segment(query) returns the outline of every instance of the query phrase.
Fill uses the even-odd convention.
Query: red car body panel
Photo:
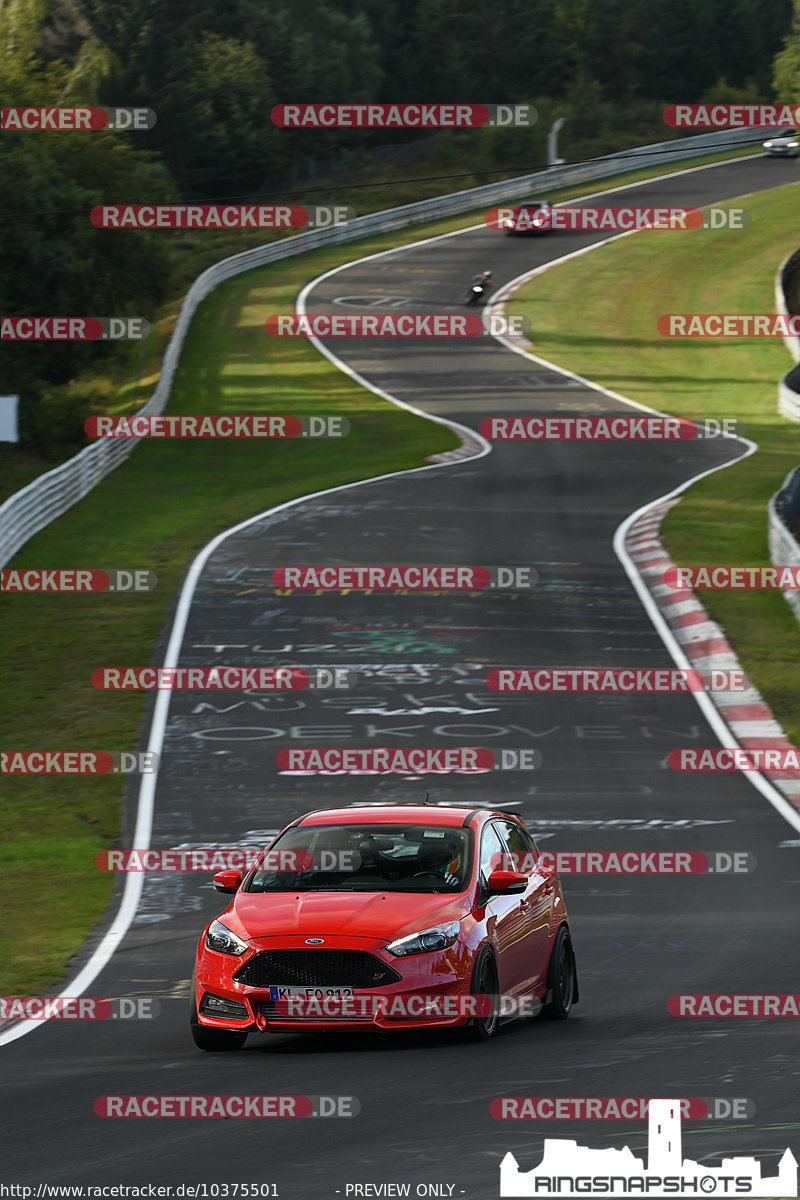
[[[499,810],[406,805],[330,809],[309,814],[292,823],[272,843],[273,847],[288,830],[311,825],[404,825],[463,828],[468,819],[474,838],[469,877],[465,890],[456,893],[323,891],[236,892],[218,919],[249,946],[240,957],[209,949],[204,928],[197,950],[194,980],[195,1021],[205,1027],[249,1032],[432,1028],[466,1025],[468,1015],[389,1019],[379,1014],[362,1019],[265,1019],[259,1007],[270,1000],[270,990],[237,981],[232,976],[262,950],[307,950],[306,937],[324,938],[325,949],[364,951],[392,969],[400,979],[382,984],[372,992],[386,997],[415,995],[469,997],[473,968],[479,952],[488,945],[496,962],[499,993],[505,996],[545,998],[550,954],[559,926],[568,921],[558,876],[527,870],[528,884],[523,894],[480,894],[480,840],[483,829],[497,820],[520,824],[519,819]],[[386,949],[388,943],[446,921],[460,922],[458,939],[447,948],[398,958]],[[244,1019],[212,1017],[199,1012],[204,993],[243,1003],[249,1015]]]

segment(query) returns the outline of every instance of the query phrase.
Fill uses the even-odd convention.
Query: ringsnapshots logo
[[[271,112],[272,124],[284,129],[364,128],[392,128],[435,129],[497,127],[530,127],[537,122],[537,111],[532,104],[384,103],[307,103],[291,104],[285,103],[274,106]]]
[[[781,1156],[776,1176],[764,1176],[759,1162],[752,1156],[723,1158],[720,1167],[713,1167],[684,1157],[681,1138],[682,1100],[653,1098],[648,1103],[648,1160],[634,1156],[629,1147],[594,1150],[567,1139],[545,1139],[541,1163],[530,1171],[521,1171],[516,1157],[509,1151],[500,1165],[500,1196],[504,1198],[528,1197],[555,1198],[595,1195],[706,1198],[710,1195],[725,1196],[796,1197],[798,1193],[797,1161],[789,1148]]]

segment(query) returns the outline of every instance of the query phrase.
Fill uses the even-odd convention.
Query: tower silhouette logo
[[[680,1100],[655,1098],[649,1103],[648,1152],[647,1163],[633,1155],[630,1148],[593,1150],[566,1139],[545,1139],[542,1160],[539,1166],[527,1172],[520,1171],[517,1161],[510,1151],[503,1159],[500,1168],[500,1196],[504,1198],[530,1197],[549,1198],[584,1197],[588,1195],[654,1197],[728,1197],[789,1198],[798,1196],[798,1163],[788,1147],[780,1159],[777,1176],[763,1178],[759,1161],[752,1157],[724,1158],[720,1167],[711,1167],[682,1157]]]

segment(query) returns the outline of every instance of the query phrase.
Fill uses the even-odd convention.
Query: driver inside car
[[[461,863],[458,846],[453,842],[421,843],[418,859],[420,865],[418,873],[424,873],[441,876],[451,887],[458,883]]]

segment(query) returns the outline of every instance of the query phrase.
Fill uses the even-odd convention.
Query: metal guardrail
[[[772,495],[768,503],[767,524],[769,554],[773,565],[800,565],[800,547],[793,531],[800,512],[800,466],[789,473],[780,490]],[[800,249],[782,262],[775,277],[775,301],[777,312],[785,316],[800,309]],[[795,363],[791,371],[780,380],[778,387],[778,407],[781,414],[791,420],[800,423],[800,338],[785,335],[783,340]],[[784,590],[783,594],[798,620],[800,620],[800,591]]]
[[[344,243],[434,219],[455,215],[481,207],[524,198],[530,194],[612,176],[639,167],[646,167],[669,161],[688,159],[724,146],[744,145],[761,140],[761,132],[754,129],[717,131],[622,151],[584,164],[566,165],[441,196],[358,217],[346,224],[299,234],[223,259],[197,277],[184,298],[163,362],[157,387],[138,413],[153,414],[164,412],[188,327],[199,304],[219,284],[249,270],[322,247]],[[0,507],[0,568],[33,536],[88,494],[97,483],[126,459],[141,439],[100,439],[9,497]]]
[[[768,540],[771,563],[778,566],[786,565],[795,566],[800,565],[800,546],[793,532],[797,519],[800,514],[800,466],[792,470],[786,478],[781,489],[772,496],[768,503]],[[800,592],[790,589],[784,589],[783,595],[800,622]]]
[[[780,264],[775,279],[775,301],[776,311],[783,316],[800,312],[800,250],[797,250]],[[778,383],[778,408],[781,415],[800,423],[800,338],[788,335],[783,340],[796,365]]]

